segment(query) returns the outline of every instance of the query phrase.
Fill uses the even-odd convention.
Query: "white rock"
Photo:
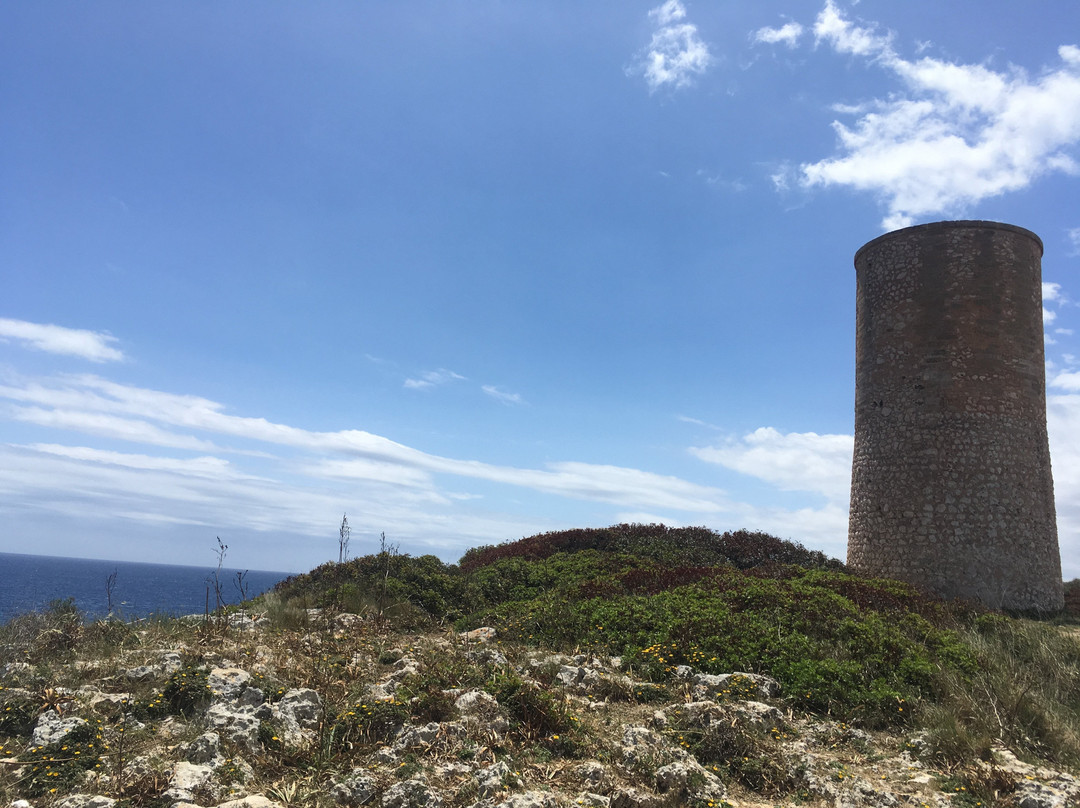
[[[111,808],[116,804],[117,800],[107,797],[99,795],[73,794],[58,801],[57,808]]]
[[[49,710],[40,715],[33,731],[28,748],[32,749],[39,746],[46,746],[61,741],[77,729],[86,726],[87,722],[83,719],[75,717],[64,718],[56,712]]]
[[[418,777],[397,784],[388,789],[384,794],[381,802],[382,808],[437,808],[442,805],[442,798],[430,789],[423,777]]]
[[[331,796],[338,805],[354,806],[363,805],[373,798],[377,792],[377,786],[376,781],[365,773],[363,769],[354,769],[351,774],[342,780],[335,783],[331,790]]]
[[[168,787],[162,796],[168,801],[193,801],[195,791],[205,789],[210,783],[214,772],[211,766],[181,761],[175,764]]]
[[[216,808],[282,808],[281,804],[273,801],[262,795],[250,795],[240,799],[234,800],[219,804]]]
[[[610,804],[610,798],[602,795],[591,792],[581,792],[577,797],[575,801],[575,805],[580,805],[586,808],[609,808]]]
[[[699,674],[692,677],[692,694],[695,700],[714,700],[719,695],[726,695],[725,691],[736,690],[741,697],[743,694],[769,698],[778,696],[780,692],[780,684],[771,677],[759,674],[739,672],[719,675]]]
[[[611,795],[609,803],[610,808],[659,808],[664,804],[663,800],[651,794],[632,787],[630,788],[619,788]]]
[[[559,804],[554,795],[548,792],[534,791],[530,791],[513,795],[504,801],[498,804],[497,808],[558,808]]]
[[[181,748],[181,753],[188,762],[209,765],[216,767],[224,760],[220,746],[220,735],[215,732],[206,732],[199,736],[189,744]]]
[[[606,791],[611,778],[610,773],[604,765],[596,761],[587,761],[578,765],[575,770],[577,775],[589,786],[598,791]]]
[[[460,694],[455,701],[455,708],[463,715],[469,715],[484,716],[496,714],[499,710],[498,702],[494,697],[485,691],[471,690]]]
[[[314,738],[314,730],[318,728],[323,712],[321,700],[317,692],[310,689],[295,689],[287,692],[272,709],[272,717],[279,723],[284,740],[289,744],[298,745],[305,743]]]
[[[395,741],[394,748],[400,751],[408,749],[429,746],[433,744],[439,736],[440,726],[439,722],[430,722],[424,726],[407,725],[402,728]]]
[[[656,791],[661,794],[681,795],[685,792],[690,772],[686,765],[680,762],[674,762],[656,770],[655,775]]]
[[[208,687],[216,700],[235,701],[249,685],[251,680],[251,674],[240,668],[231,667],[229,668],[215,668],[209,672],[207,680]]]
[[[505,761],[500,761],[491,766],[476,772],[475,776],[479,789],[479,796],[486,797],[501,790],[506,779],[510,773],[510,769]]]
[[[206,716],[207,726],[211,729],[251,754],[257,753],[259,748],[258,735],[260,720],[250,706],[235,707],[222,703],[214,703],[207,711]]]
[[[481,627],[473,630],[460,633],[459,636],[467,642],[472,643],[484,644],[493,641],[497,635],[496,629],[492,627]]]

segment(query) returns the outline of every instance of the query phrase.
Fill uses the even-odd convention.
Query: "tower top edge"
[[[1032,231],[1022,227],[1006,223],[980,220],[950,220],[916,225],[891,231],[875,238],[865,244],[856,252],[854,260],[857,267],[862,255],[871,248],[883,242],[898,239],[945,230],[954,229],[985,230],[998,230],[1010,232],[1027,237],[1036,243],[1041,258],[1044,251],[1044,246],[1040,237]]]

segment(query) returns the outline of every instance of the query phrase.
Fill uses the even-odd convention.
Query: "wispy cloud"
[[[0,397],[14,403],[21,413],[33,409],[35,422],[47,425],[50,416],[66,429],[100,435],[105,423],[110,436],[142,443],[147,434],[160,445],[185,429],[285,447],[313,454],[316,458],[358,459],[423,473],[418,475],[399,474],[394,482],[427,485],[428,475],[447,475],[521,487],[542,493],[625,506],[668,508],[710,513],[724,511],[725,495],[721,490],[631,468],[573,462],[556,462],[539,469],[509,467],[430,454],[362,430],[318,432],[256,418],[227,414],[222,404],[200,397],[168,393],[116,383],[93,375],[78,375],[11,383],[0,387]],[[321,466],[323,472],[346,476],[361,466],[337,462]],[[194,448],[205,439],[191,434],[192,443],[184,448]],[[147,431],[147,425],[160,429]]]
[[[882,224],[888,229],[909,225],[921,216],[958,213],[981,200],[1027,187],[1039,177],[1053,172],[1080,173],[1080,166],[1071,151],[1080,140],[1080,48],[1065,44],[1058,49],[1059,64],[1032,77],[1017,66],[998,71],[981,64],[963,64],[929,57],[906,59],[895,50],[893,33],[850,21],[832,0],[827,0],[812,28],[815,40],[840,54],[863,58],[893,75],[903,87],[896,92],[845,111],[857,118],[851,125],[836,121],[832,124],[838,139],[838,155],[800,165],[799,178],[804,188],[846,187],[876,194],[887,211]]]
[[[22,447],[33,451],[80,461],[86,461],[146,471],[166,471],[201,477],[217,479],[260,479],[236,472],[227,460],[211,456],[204,456],[193,458],[173,458],[103,450],[86,447],[70,446],[55,444],[34,444]]]
[[[1080,393],[1080,371],[1060,371],[1053,376],[1048,382],[1048,386],[1071,393]],[[1076,439],[1080,440],[1080,434],[1078,434]]]
[[[522,404],[524,402],[520,394],[503,391],[496,386],[488,385],[483,385],[481,389],[484,393],[503,404],[510,405]]]
[[[763,427],[736,440],[728,441],[725,445],[690,449],[693,454],[700,459],[764,480],[783,490],[813,492],[821,494],[832,501],[846,505],[850,489],[850,476],[854,437],[849,435],[806,433],[782,433],[772,427]]]
[[[677,421],[711,429],[718,429],[718,427],[703,420],[679,414],[675,416]]]
[[[1059,539],[1063,560],[1076,558],[1080,553],[1080,372],[1063,372],[1052,379],[1050,385],[1054,390],[1063,391],[1047,395],[1047,422],[1052,460]],[[1063,573],[1067,579],[1080,576],[1080,567],[1069,568],[1067,563]]]
[[[782,44],[790,48],[796,47],[804,31],[803,25],[793,21],[785,24],[779,28],[765,27],[756,30],[752,36],[752,42],[766,44]]]
[[[128,418],[96,412],[58,407],[12,406],[7,410],[8,416],[17,421],[55,429],[67,430],[84,434],[162,447],[204,451],[213,451],[219,449],[212,442],[189,435],[179,434],[161,428],[138,418]]]
[[[429,371],[421,374],[419,378],[409,378],[405,380],[404,387],[408,389],[413,389],[422,390],[429,389],[455,381],[461,380],[465,380],[466,377],[446,369],[440,369],[433,371]]]
[[[1066,234],[1073,248],[1072,255],[1080,255],[1080,227],[1069,229]]]
[[[0,341],[14,340],[23,344],[27,348],[56,354],[74,356],[100,363],[124,360],[124,355],[120,350],[111,346],[119,340],[109,334],[87,330],[68,328],[56,325],[35,323],[19,320],[0,318]]]
[[[691,85],[694,76],[703,74],[714,61],[707,44],[699,37],[696,25],[685,22],[686,10],[680,0],[668,0],[648,13],[658,27],[652,36],[650,44],[638,55],[634,64],[627,71],[630,75],[643,74],[651,92],[665,86],[677,89]]]
[[[1062,284],[1056,283],[1042,283],[1042,322],[1043,326],[1049,325],[1057,319],[1057,312],[1047,308],[1048,302],[1055,302],[1060,305],[1063,299],[1062,294]]]

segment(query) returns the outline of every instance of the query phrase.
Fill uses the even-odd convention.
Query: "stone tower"
[[[856,253],[857,306],[855,438],[847,563],[860,572],[909,581],[949,598],[972,598],[994,608],[1053,611],[1064,605],[1046,417],[1041,287],[1042,241],[1032,232],[1012,225],[980,221],[949,221],[904,228],[870,241]]]

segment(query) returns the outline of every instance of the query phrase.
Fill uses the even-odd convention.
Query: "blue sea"
[[[72,598],[78,608],[90,617],[108,614],[107,578],[116,572],[112,595],[113,612],[126,618],[146,617],[151,614],[203,614],[207,604],[207,590],[216,569],[212,567],[183,566],[0,553],[0,624],[21,613],[44,609],[54,600]],[[293,573],[249,570],[243,578],[248,598],[262,593]],[[239,570],[222,568],[220,577],[223,599],[228,603],[237,603],[242,599],[236,581]],[[208,596],[211,611],[215,605],[213,587]]]

